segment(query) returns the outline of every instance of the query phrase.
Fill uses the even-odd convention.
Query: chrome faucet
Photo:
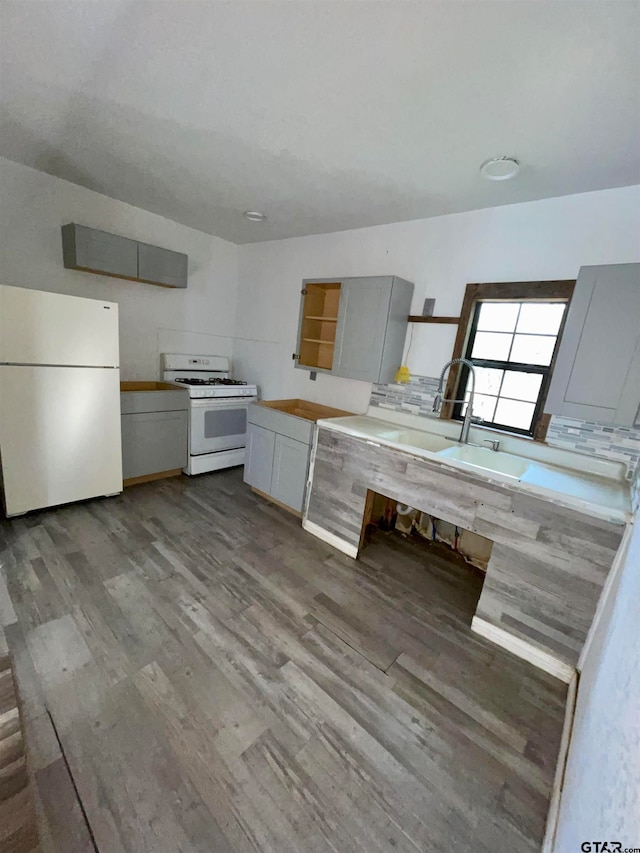
[[[475,382],[475,375],[474,366],[469,360],[461,358],[455,358],[446,363],[441,372],[437,392],[433,404],[433,412],[440,412],[442,402],[459,403],[463,404],[467,401],[467,406],[461,430],[459,441],[462,443],[468,443],[469,439],[469,433],[471,422],[474,398]],[[468,368],[471,380],[470,384],[469,401],[442,397],[443,383],[447,369],[456,364],[464,365]]]

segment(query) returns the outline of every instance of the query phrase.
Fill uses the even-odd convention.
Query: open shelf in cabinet
[[[332,370],[341,284],[337,282],[306,283],[304,295],[302,325],[302,335],[300,343],[299,363],[308,367]]]

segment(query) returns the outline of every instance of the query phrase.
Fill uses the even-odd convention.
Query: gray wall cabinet
[[[135,279],[138,271],[138,245],[136,241],[84,226],[73,224],[62,226],[63,261],[66,268],[76,269]]]
[[[387,383],[392,381],[402,359],[414,284],[396,276],[376,276],[335,279],[307,279],[303,281],[296,354],[296,366],[303,369],[322,372],[337,376],[376,383]]]
[[[159,284],[167,287],[184,288],[187,284],[188,260],[187,255],[142,243],[138,243],[138,278],[142,281],[155,284]]]
[[[188,395],[184,390],[171,391],[126,391],[121,393],[121,411],[123,478],[125,480],[181,469],[187,464],[188,440]]]
[[[571,418],[628,426],[637,422],[640,403],[640,263],[584,267],[580,269],[560,345],[545,407],[546,412]]]
[[[142,243],[123,237],[73,223],[62,226],[63,261],[65,268],[91,272],[174,288],[186,288],[188,273],[188,258],[185,254]]]
[[[314,423],[252,403],[248,411],[247,441],[243,481],[297,512],[301,512],[305,495]]]

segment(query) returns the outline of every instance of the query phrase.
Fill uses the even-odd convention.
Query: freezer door
[[[118,305],[110,302],[0,285],[0,363],[46,365],[103,366],[119,367]]]
[[[0,453],[6,513],[11,516],[35,509],[122,491],[122,472],[118,369],[15,366],[0,366]]]

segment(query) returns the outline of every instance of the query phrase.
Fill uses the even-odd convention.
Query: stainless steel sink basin
[[[438,456],[476,468],[497,473],[515,479],[519,479],[531,465],[531,460],[503,452],[497,452],[489,449],[467,445],[457,445],[439,452]]]

